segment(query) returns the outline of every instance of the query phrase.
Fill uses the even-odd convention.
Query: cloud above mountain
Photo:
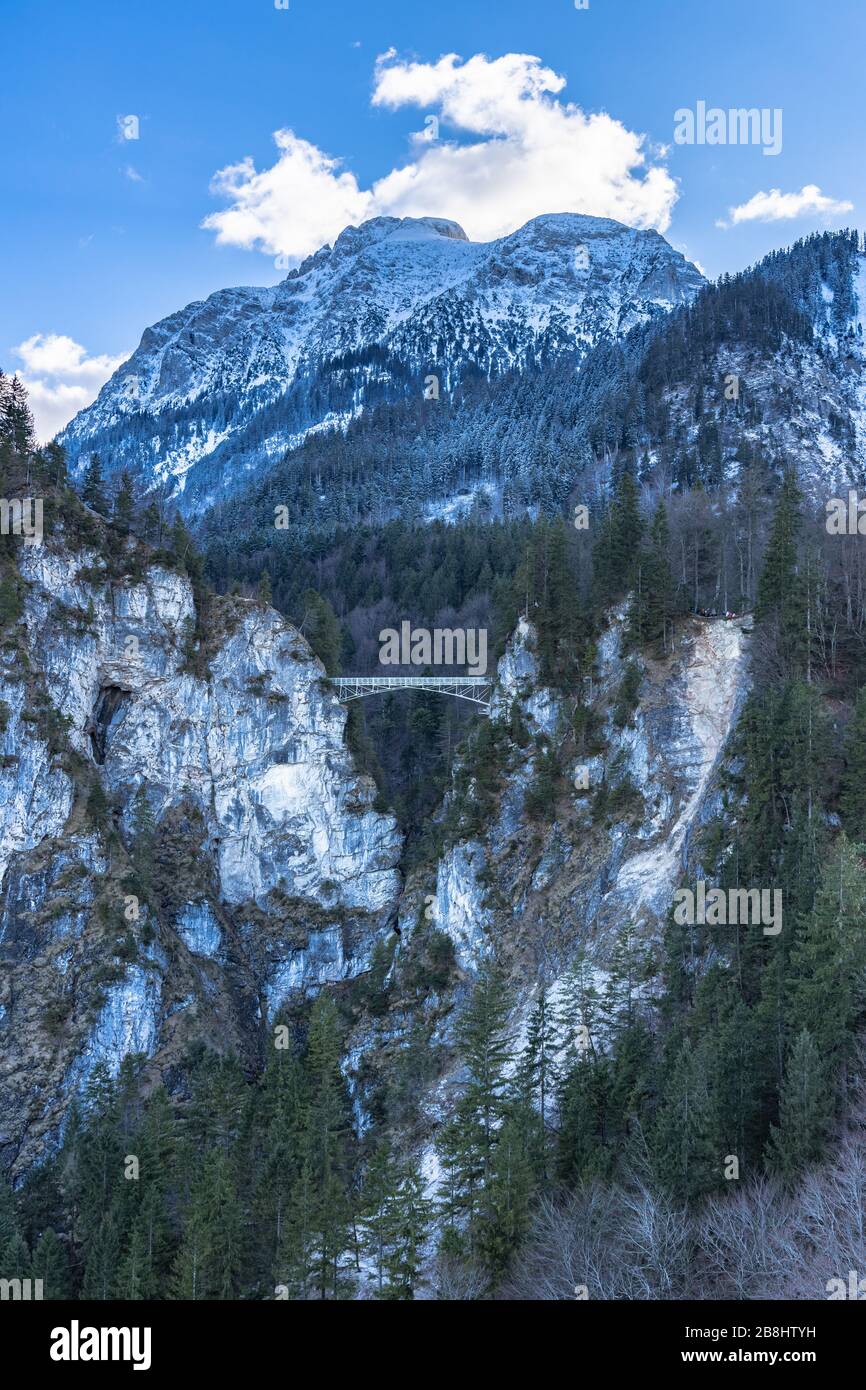
[[[677,182],[650,149],[646,138],[605,113],[585,113],[578,105],[559,99],[566,80],[534,56],[512,53],[494,59],[478,54],[466,61],[451,53],[434,63],[404,62],[392,50],[377,58],[371,99],[373,107],[393,111],[413,106],[424,112],[423,130],[413,138],[409,160],[364,189],[339,160],[287,128],[273,133],[279,157],[270,167],[259,170],[249,156],[216,172],[211,192],[227,200],[228,206],[207,216],[202,225],[216,234],[217,242],[299,259],[333,240],[346,225],[379,215],[408,216],[440,215],[459,222],[473,240],[491,240],[550,210],[611,217],[634,227],[666,231],[677,196]]]
[[[106,354],[90,356],[85,348],[66,335],[36,333],[13,349],[14,356],[24,364],[19,374],[27,389],[39,441],[47,442],[78,412],[93,401],[104,383],[125,360],[128,354],[113,356]]]
[[[716,224],[720,229],[748,222],[774,222],[794,219],[808,215],[817,215],[828,217],[844,214],[853,210],[853,203],[846,200],[837,200],[823,194],[817,184],[805,185],[799,192],[782,193],[778,188],[759,192],[743,204],[729,208],[729,220],[719,219]]]

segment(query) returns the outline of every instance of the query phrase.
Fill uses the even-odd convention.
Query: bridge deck
[[[489,698],[493,679],[488,676],[455,676],[431,677],[377,676],[346,676],[333,678],[332,682],[341,700],[346,701],[362,698],[386,691],[396,691],[406,689],[419,689],[465,699],[489,709]]]

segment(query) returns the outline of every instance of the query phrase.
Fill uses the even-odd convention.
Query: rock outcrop
[[[69,1101],[100,1061],[114,1074],[127,1053],[148,1054],[156,1077],[168,1073],[189,1041],[203,1040],[255,1060],[268,1021],[289,993],[358,974],[397,908],[401,841],[394,820],[374,809],[375,784],[357,773],[344,739],[346,716],[303,636],[263,604],[241,599],[211,602],[207,667],[191,659],[196,614],[191,583],[185,575],[151,564],[133,578],[100,580],[97,555],[45,545],[22,551],[20,562],[27,593],[17,648],[8,646],[0,691],[5,717],[0,774],[0,1097],[0,1148],[6,1163],[27,1164],[57,1137]],[[149,896],[136,867],[135,842],[143,821],[151,826],[161,890]]]

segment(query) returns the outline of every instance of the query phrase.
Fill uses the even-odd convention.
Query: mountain
[[[512,234],[489,243],[472,243],[457,224],[440,218],[378,218],[347,229],[272,288],[231,288],[189,305],[145,331],[138,349],[60,436],[74,470],[82,457],[98,451],[111,471],[126,466],[148,484],[168,478],[186,510],[199,511],[273,462],[312,432],[347,423],[366,406],[386,400],[422,396],[426,387],[447,397],[467,378],[490,380],[566,357],[579,362],[589,349],[690,301],[704,282],[699,272],[654,231],[636,231],[610,220],[561,213],[539,217]]]
[[[593,457],[627,451],[643,476],[663,488],[736,486],[743,467],[759,457],[777,473],[790,463],[810,501],[823,507],[826,499],[866,476],[866,249],[856,230],[813,235],[764,259],[752,269],[704,288],[691,304],[645,332],[637,331],[622,343],[603,344],[587,359],[578,381],[574,417],[576,431],[585,433]]]
[[[819,1296],[829,1269],[858,1268],[843,1210],[861,1169],[866,887],[866,602],[859,537],[830,535],[796,481],[730,449],[763,446],[785,360],[816,362],[839,388],[858,385],[859,241],[836,235],[699,294],[693,305],[592,348],[576,378],[563,362],[501,377],[515,415],[598,448],[598,496],[587,531],[529,508],[504,520],[345,528],[311,546],[272,527],[271,591],[214,593],[180,517],[147,543],[152,507],[83,502],[68,482],[61,449],[34,449],[28,420],[0,377],[0,462],[8,495],[45,503],[39,534],[13,529],[0,538],[0,1202],[9,1275],[45,1266],[48,1296],[144,1298],[477,1297],[566,1298],[582,1274],[594,1298]],[[390,692],[346,713],[328,676],[353,632],[356,658],[375,660],[376,634],[396,617],[491,629],[491,709],[454,723],[454,701],[421,691]],[[461,401],[476,421],[505,398],[475,384],[430,419],[456,440]],[[746,388],[725,415],[713,387],[725,352],[745,350]],[[242,560],[261,573],[263,557],[227,528],[221,587],[232,589]],[[676,442],[677,480],[660,490],[650,441]],[[354,431],[412,417],[386,402],[350,427]],[[773,1260],[742,1260],[744,1228]],[[282,592],[301,581],[297,618]],[[591,1272],[573,1263],[592,1236]],[[373,784],[379,750],[390,776]]]

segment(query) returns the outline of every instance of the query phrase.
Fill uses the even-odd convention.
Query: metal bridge
[[[488,676],[417,677],[381,676],[333,677],[331,682],[336,689],[340,700],[346,702],[378,694],[384,691],[397,691],[407,689],[418,689],[455,697],[475,703],[489,713],[492,678]]]

